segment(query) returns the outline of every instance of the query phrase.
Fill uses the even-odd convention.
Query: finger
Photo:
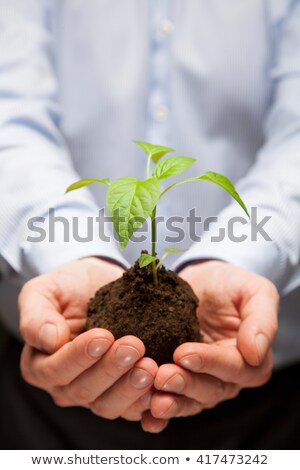
[[[174,361],[180,366],[193,372],[199,372],[211,375],[225,382],[237,383],[241,386],[258,386],[265,383],[267,374],[268,376],[272,367],[272,362],[271,351],[267,356],[264,362],[259,368],[251,367],[244,359],[238,349],[234,346],[225,346],[212,344],[198,343],[186,343],[179,346],[174,353]]]
[[[158,433],[164,430],[167,426],[169,422],[169,420],[165,419],[157,419],[153,417],[149,411],[146,411],[142,416],[141,425],[142,429],[146,432],[153,433]]]
[[[43,282],[41,278],[31,280],[25,284],[19,296],[20,327],[21,335],[26,343],[35,348],[48,353],[52,353],[58,349],[64,344],[70,340],[70,329],[67,322],[60,312],[60,308],[56,300],[56,291],[57,287],[49,280],[49,282]]]
[[[133,336],[124,336],[116,341],[107,353],[94,365],[85,371],[61,391],[64,396],[69,398],[70,401],[78,405],[85,404],[93,402],[116,382],[138,362],[145,353],[145,348],[141,340]]]
[[[152,390],[149,390],[149,391],[145,393],[123,413],[121,415],[122,418],[127,420],[130,421],[140,421],[144,412],[150,409],[151,399],[153,394]]]
[[[107,419],[115,419],[119,417],[143,395],[146,391],[150,389],[153,384],[158,368],[157,364],[151,358],[143,358],[136,363],[133,369],[121,378],[111,387],[93,402],[90,405],[91,410],[96,414]]]
[[[46,389],[55,386],[68,384],[98,361],[109,349],[112,345],[114,341],[114,337],[109,331],[97,328],[88,331],[78,336],[73,340],[62,346],[60,349],[50,356],[40,352],[28,346],[24,348],[21,359],[21,368],[24,378],[29,382]]]
[[[185,417],[194,415],[200,413],[205,407],[205,405],[194,400],[183,396],[178,396],[166,393],[156,392],[153,396],[151,402],[151,407],[150,409],[152,416],[158,419],[170,419],[176,417]]]
[[[187,371],[176,365],[170,364],[165,364],[160,367],[156,376],[154,385],[156,389],[166,392],[179,394],[191,399],[206,404],[204,405],[215,404],[226,399],[234,394],[239,392],[239,387],[235,384],[225,382],[215,377],[205,374],[198,374]]]
[[[276,335],[278,325],[277,321],[279,298],[276,288],[270,282],[266,281],[261,289],[256,294],[252,296],[246,304],[241,306],[241,315],[242,321],[237,338],[237,345],[243,356],[248,363],[253,366],[259,366],[264,360],[268,352],[271,347]]]

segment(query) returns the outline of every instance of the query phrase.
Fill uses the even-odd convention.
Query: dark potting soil
[[[173,352],[181,343],[188,342],[201,341],[196,311],[198,300],[189,284],[179,277],[175,272],[167,270],[163,267],[158,270],[158,286],[153,283],[151,265],[140,268],[137,260],[134,266],[126,271],[121,278],[104,286],[97,291],[94,298],[90,300],[88,307],[87,329],[98,327],[110,330],[116,339],[126,335],[133,335],[139,337],[143,342],[146,348],[145,356],[153,358],[159,364],[173,362]]]

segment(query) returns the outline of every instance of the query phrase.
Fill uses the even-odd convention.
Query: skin
[[[205,343],[186,343],[178,347],[174,353],[174,365],[167,364],[160,367],[154,382],[155,388],[167,393],[158,392],[153,395],[151,403],[151,417],[142,418],[142,427],[147,429],[151,420],[152,430],[159,432],[163,423],[156,422],[154,418],[169,419],[174,417],[194,415],[206,408],[212,408],[222,401],[236,397],[242,388],[258,387],[266,383],[271,376],[273,363],[271,347],[276,335],[279,300],[279,295],[274,285],[265,278],[236,266],[219,261],[209,261],[190,265],[179,274],[192,286],[201,303],[197,311]]]
[[[178,347],[174,353],[174,364],[165,364],[159,368],[152,359],[143,357],[145,352],[144,344],[137,337],[127,336],[115,341],[111,333],[103,329],[95,329],[82,333],[85,322],[86,304],[99,287],[118,278],[123,272],[122,268],[109,262],[94,258],[86,258],[65,264],[48,273],[33,279],[24,286],[19,297],[20,327],[25,343],[21,359],[21,372],[27,382],[48,392],[58,406],[84,406],[97,415],[109,419],[122,418],[139,422],[145,431],[153,433],[162,432],[172,417],[195,415],[206,408],[212,408],[222,401],[235,397],[243,387],[256,387],[266,383],[272,373],[272,356],[271,347],[277,331],[277,317],[279,297],[275,287],[266,279],[236,266],[218,261],[209,261],[192,265],[184,269],[180,275],[189,282],[201,301],[198,314],[205,343],[186,343]]]
[[[145,407],[145,397],[140,403],[140,398],[152,387],[158,368],[155,362],[149,358],[144,358],[145,349],[143,343],[136,337],[126,336],[116,341],[111,333],[103,329],[95,329],[82,333],[85,324],[87,302],[95,293],[98,288],[122,276],[123,269],[109,262],[92,258],[86,258],[63,265],[47,274],[32,279],[23,287],[19,298],[20,320],[20,328],[25,344],[21,358],[21,372],[27,382],[48,392],[58,406],[83,406],[91,409],[93,413],[108,419],[114,419],[126,413],[127,419],[141,419],[141,414]]]

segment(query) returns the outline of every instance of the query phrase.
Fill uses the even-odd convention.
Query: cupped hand
[[[151,395],[149,391],[153,384],[157,369],[156,363],[150,358],[144,358],[145,349],[143,343],[135,336],[126,336],[115,341],[113,336],[109,331],[97,328],[82,333],[86,320],[87,302],[100,287],[120,277],[123,272],[122,268],[106,261],[94,258],[86,258],[68,263],[48,273],[30,280],[23,288],[19,297],[20,329],[25,342],[21,358],[21,372],[27,382],[48,392],[59,406],[84,406],[99,416],[109,419],[123,417],[129,420],[140,420],[143,412],[149,408]]]
[[[219,261],[209,261],[190,265],[179,274],[191,285],[199,299],[198,316],[204,343],[186,343],[179,346],[174,353],[174,364],[167,364],[160,367],[156,376],[154,384],[157,391],[153,396],[151,402],[151,411],[144,414],[141,424],[145,430],[159,432],[165,425],[164,421],[174,417],[194,415],[206,408],[212,408],[222,401],[235,397],[243,387],[259,387],[269,380],[272,372],[272,346],[277,330],[277,320],[279,297],[276,289],[272,283],[263,277],[236,266]]]

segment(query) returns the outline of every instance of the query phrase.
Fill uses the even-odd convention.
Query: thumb
[[[269,282],[266,287],[262,287],[257,293],[252,296],[242,308],[240,313],[242,321],[237,338],[237,346],[246,361],[252,366],[257,366],[261,365],[271,348],[277,332],[278,322],[277,323],[279,297],[276,288]]]
[[[33,279],[25,284],[19,296],[20,330],[22,336],[25,342],[31,346],[42,351],[50,354],[56,351],[64,344],[70,340],[70,329],[66,320],[60,312],[58,301],[55,297],[54,291],[50,287],[50,283],[46,277]]]

